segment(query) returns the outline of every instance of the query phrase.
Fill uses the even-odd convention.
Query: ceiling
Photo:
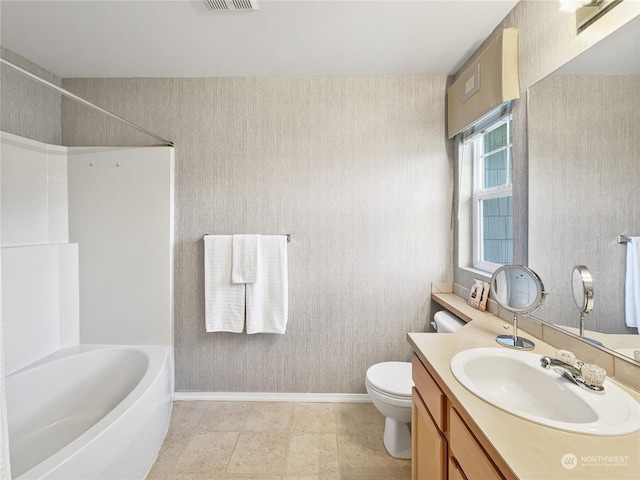
[[[90,1],[6,1],[0,3],[1,37],[2,46],[28,59],[61,77],[219,77],[246,76],[371,75],[435,75],[455,73],[516,4],[518,0],[445,0],[441,1],[365,0],[258,0],[259,11],[211,12],[200,0]]]

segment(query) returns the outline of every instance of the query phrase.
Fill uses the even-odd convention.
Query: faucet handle
[[[556,358],[570,365],[575,365],[576,359],[576,358],[575,354],[567,350],[558,349],[555,354]]]
[[[582,377],[584,382],[592,386],[601,387],[605,381],[606,375],[606,370],[598,365],[590,364],[584,364],[581,368]]]

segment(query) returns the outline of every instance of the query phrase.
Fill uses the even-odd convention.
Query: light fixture
[[[591,5],[589,4],[595,3],[588,0],[560,0],[560,12],[572,13],[576,12],[580,7]]]
[[[560,0],[560,11],[568,13],[575,14],[577,31],[579,33],[597,20],[624,0]]]

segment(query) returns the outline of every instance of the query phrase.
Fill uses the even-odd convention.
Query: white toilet
[[[367,369],[365,383],[367,392],[376,408],[386,417],[384,433],[384,445],[389,454],[396,458],[406,459],[411,458],[411,391],[413,386],[411,362],[395,362],[391,361],[375,364]],[[448,333],[456,331],[466,323],[447,311],[439,311],[434,316],[435,325],[437,333]]]

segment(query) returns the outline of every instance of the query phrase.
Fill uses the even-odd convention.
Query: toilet
[[[374,405],[386,418],[383,438],[385,447],[389,454],[396,458],[407,459],[411,458],[411,411],[412,401],[411,396],[413,384],[412,377],[412,366],[410,362],[402,362],[391,361],[375,364],[367,369],[365,383],[368,394]],[[437,333],[451,333],[466,325],[464,321],[446,311],[440,311],[433,316]]]

